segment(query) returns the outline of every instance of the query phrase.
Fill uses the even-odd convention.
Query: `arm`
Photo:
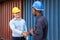
[[[9,24],[10,28],[13,32],[19,33],[21,36],[22,32],[22,31],[17,30],[15,27],[14,23],[10,22]]]
[[[35,30],[31,29],[30,31],[30,35],[31,35],[37,38],[42,38],[43,36],[43,28],[42,30],[43,25],[42,25],[41,21],[37,21],[36,25],[35,26]],[[42,20],[42,22],[43,22],[43,21]]]
[[[34,35],[37,40],[36,36],[37,37],[39,37],[37,38],[42,39],[44,36],[45,35],[47,35],[44,33],[48,30],[46,30],[47,26],[47,21],[45,17],[42,18],[38,20],[37,21],[36,25],[35,26],[35,31],[33,35],[33,37]],[[46,37],[46,36],[45,36],[45,37]]]
[[[27,27],[25,22],[24,25],[24,31],[27,32]]]
[[[36,27],[35,31],[33,35],[34,36],[40,38],[44,37],[43,36],[43,27],[42,29],[43,26],[41,22],[42,21],[38,21],[35,27]]]
[[[25,22],[24,24],[24,29],[26,33],[27,31],[27,27]],[[25,38],[28,40],[28,37]],[[28,34],[27,33],[27,35],[28,35]]]

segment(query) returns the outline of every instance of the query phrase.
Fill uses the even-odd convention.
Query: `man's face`
[[[21,17],[21,13],[16,13],[18,14],[13,14],[14,17],[19,18]]]
[[[34,8],[32,9],[34,16],[36,16],[36,10]]]

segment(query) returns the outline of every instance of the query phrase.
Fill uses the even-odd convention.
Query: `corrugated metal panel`
[[[60,40],[60,30],[59,32],[60,26],[59,28],[60,24],[60,20],[59,22],[60,18],[59,19],[60,15],[60,11],[59,13],[60,5],[59,0],[39,0],[42,1],[44,4],[44,10],[45,8],[44,14],[46,17],[48,21],[48,33],[47,40]],[[32,13],[32,5],[34,1],[37,1],[35,0],[26,0],[24,1],[23,2],[23,10],[24,16],[23,14],[25,21],[26,19],[27,27],[28,25],[28,30],[29,32],[29,28],[32,27],[34,28],[35,23],[35,19]],[[29,39],[29,40],[33,40],[30,36]]]
[[[48,30],[49,28],[48,33],[48,38],[47,36],[48,40],[58,40],[58,0],[49,0],[44,2],[46,3],[45,7],[45,13],[49,23],[49,27]]]
[[[1,19],[0,21],[0,38],[1,36]],[[1,10],[0,11],[0,19],[1,17]],[[0,4],[0,9],[1,9],[1,5]]]
[[[60,40],[60,0],[58,2],[58,39]]]
[[[9,22],[13,17],[11,11],[14,6],[16,6],[20,8],[22,11],[22,6],[21,8],[22,4],[21,6],[22,1],[20,0],[17,0],[13,1],[8,1],[1,3],[1,14],[0,12],[1,16],[1,19],[0,17],[1,23],[0,24],[2,24],[1,27],[1,37],[5,40],[11,40],[11,31],[9,27]]]

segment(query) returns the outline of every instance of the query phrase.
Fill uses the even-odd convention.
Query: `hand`
[[[28,36],[28,33],[26,32],[22,32],[22,34],[24,37]]]
[[[33,31],[35,31],[31,28],[30,27],[30,32],[33,36]]]

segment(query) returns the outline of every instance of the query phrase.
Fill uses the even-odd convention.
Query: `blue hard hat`
[[[32,8],[36,8],[34,9],[39,10],[43,11],[44,10],[44,6],[43,5],[40,1],[35,1],[32,6]]]

